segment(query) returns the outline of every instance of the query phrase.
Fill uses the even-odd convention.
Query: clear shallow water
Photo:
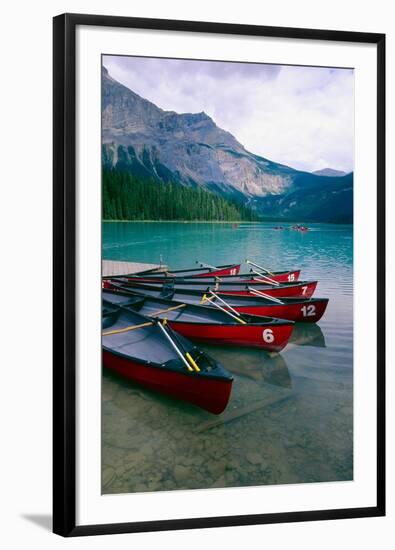
[[[255,350],[201,346],[224,365],[234,376],[232,396],[226,411],[218,417],[181,402],[152,393],[105,372],[103,376],[102,443],[102,493],[114,493],[199,488],[351,480],[353,476],[352,392],[353,382],[352,357],[352,226],[313,224],[306,234],[288,230],[276,231],[273,223],[232,225],[205,223],[103,223],[103,258],[158,263],[162,254],[163,262],[174,268],[192,267],[196,259],[216,265],[241,261],[248,258],[272,269],[302,268],[301,278],[320,281],[314,296],[325,296],[331,298],[326,313],[318,325],[297,324],[291,342],[280,355]]]

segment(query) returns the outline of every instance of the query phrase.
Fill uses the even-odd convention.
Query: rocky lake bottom
[[[318,225],[305,235],[273,232],[269,225],[241,226],[235,231],[229,225],[211,224],[125,224],[108,224],[103,236],[104,258],[155,262],[161,253],[173,269],[187,267],[183,252],[187,244],[191,258],[203,258],[209,263],[223,264],[230,262],[229,251],[241,250],[257,261],[265,249],[265,262],[274,269],[302,267],[302,277],[320,281],[315,295],[330,297],[328,308],[320,324],[297,324],[289,344],[279,355],[243,348],[201,347],[224,365],[234,376],[232,395],[226,410],[218,417],[189,404],[154,393],[104,371],[102,382],[102,494],[109,494],[266,485],[348,481],[353,480],[353,364],[352,227]]]
[[[224,363],[235,378],[231,399],[225,412],[217,417],[190,405],[153,393],[128,383],[106,372],[103,379],[102,454],[102,493],[114,493],[291,483],[351,480],[353,475],[352,444],[352,379],[340,381],[314,367],[288,369],[286,360],[298,356],[298,344],[290,344],[287,352],[270,356],[265,352],[253,350],[210,348],[205,345],[205,350]],[[311,346],[303,344],[303,353]]]

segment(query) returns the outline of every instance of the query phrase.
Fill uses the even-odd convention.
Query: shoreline
[[[211,223],[222,224],[259,223],[263,223],[260,221],[242,221],[238,220],[230,221],[208,220],[102,220],[102,223],[182,223],[186,224],[195,223]]]
[[[250,221],[237,220],[231,221],[209,220],[102,220],[102,223],[168,223],[191,224],[208,224],[206,223],[215,224],[255,224],[266,223],[289,224],[300,223],[300,221],[290,220],[270,220]],[[353,223],[346,223],[326,222],[302,222],[308,224],[325,224],[334,226],[339,225],[353,226]]]

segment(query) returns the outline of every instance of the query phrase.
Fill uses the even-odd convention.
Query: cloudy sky
[[[229,131],[251,152],[298,169],[312,171],[328,167],[348,172],[353,170],[354,124],[354,78],[352,70],[325,68],[167,59],[112,56],[103,56],[103,62],[112,77],[163,109],[180,113],[205,111],[222,128]]]

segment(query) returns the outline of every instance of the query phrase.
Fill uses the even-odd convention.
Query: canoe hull
[[[316,299],[311,304],[308,302],[303,302],[292,304],[279,304],[256,306],[258,305],[244,306],[232,306],[237,312],[260,316],[266,316],[289,320],[297,322],[310,323],[316,323],[321,319],[327,307],[328,299]]]
[[[279,297],[291,297],[310,298],[314,293],[317,285],[317,281],[301,282],[290,283],[277,286],[258,283],[255,281],[253,285],[244,284],[223,284],[219,282],[215,285],[207,285],[203,282],[176,282],[174,286],[170,284],[170,288],[182,293],[184,290],[197,292],[203,294],[210,288],[216,292],[222,294],[230,295],[249,296],[254,295],[250,291],[249,286],[270,296]],[[148,283],[140,282],[128,282],[124,283],[125,288],[129,288],[143,294],[145,289],[162,291],[167,283],[166,281],[157,281]],[[114,288],[112,280],[102,280],[102,288],[109,289]]]
[[[213,414],[219,414],[224,411],[228,403],[232,388],[232,379],[223,379],[205,377],[194,374],[179,372],[146,364],[103,350],[103,364],[106,368],[128,380],[158,392],[193,404]]]
[[[227,294],[226,301],[238,312],[252,315],[283,319],[303,323],[316,323],[321,319],[326,310],[329,300],[328,298],[298,298],[287,300],[282,304],[278,304],[268,299],[256,297],[252,295],[235,297]],[[177,302],[195,305],[203,304],[210,307],[209,301],[202,301],[202,291],[181,291],[173,297],[169,297]],[[143,290],[137,286],[132,288],[124,287],[118,288],[109,281],[106,285],[115,292],[135,294],[144,296],[144,290],[146,294],[155,298],[161,298],[161,288],[147,287]],[[219,295],[221,298],[222,294],[220,291]]]
[[[268,351],[279,352],[286,346],[292,333],[293,328],[293,324],[282,324],[278,325],[274,324],[260,325],[222,325],[185,323],[168,320],[168,322],[172,329],[186,337],[192,340],[209,344],[216,345],[244,346],[262,349]]]
[[[263,276],[249,274],[239,274],[240,265],[235,273],[235,268],[231,269],[232,273],[224,273],[225,270],[186,277],[179,277],[175,276],[174,279],[177,284],[177,279],[180,280],[203,279],[205,283],[207,279],[211,284],[215,284],[217,280],[222,278],[222,282],[231,282],[245,284],[263,283],[270,284]],[[173,279],[170,273],[166,277],[162,275],[132,276],[128,276],[127,280],[131,282],[154,284],[162,281],[167,278],[171,280]],[[294,270],[296,271],[281,272],[268,276],[271,279],[277,282],[297,282],[300,275],[300,270]]]
[[[277,282],[295,282],[299,280],[301,270],[293,270],[295,271],[290,271],[271,275],[267,275],[270,279],[274,280]],[[260,279],[259,275],[257,275],[250,281],[255,282],[260,280]],[[262,282],[265,282],[265,279],[262,278]]]
[[[235,265],[228,267],[211,271],[207,273],[197,274],[192,276],[193,278],[210,277],[232,276],[238,275],[240,271],[241,265],[239,264],[240,265]]]
[[[305,284],[298,284],[287,286],[281,286],[277,287],[273,286],[268,287],[264,286],[261,288],[257,284],[254,288],[270,296],[281,298],[282,297],[289,297],[310,298],[314,293],[317,285],[317,281],[312,281]],[[228,291],[225,286],[220,286],[218,291],[223,295],[253,296],[249,289],[237,290],[228,289]]]
[[[195,268],[189,269],[159,272],[154,272],[151,270],[139,272],[135,273],[131,278],[149,278],[147,279],[156,278],[186,277],[191,278],[209,277],[230,276],[234,276],[238,275],[242,264],[228,264],[230,265],[217,266],[219,267],[214,269],[206,268]]]

